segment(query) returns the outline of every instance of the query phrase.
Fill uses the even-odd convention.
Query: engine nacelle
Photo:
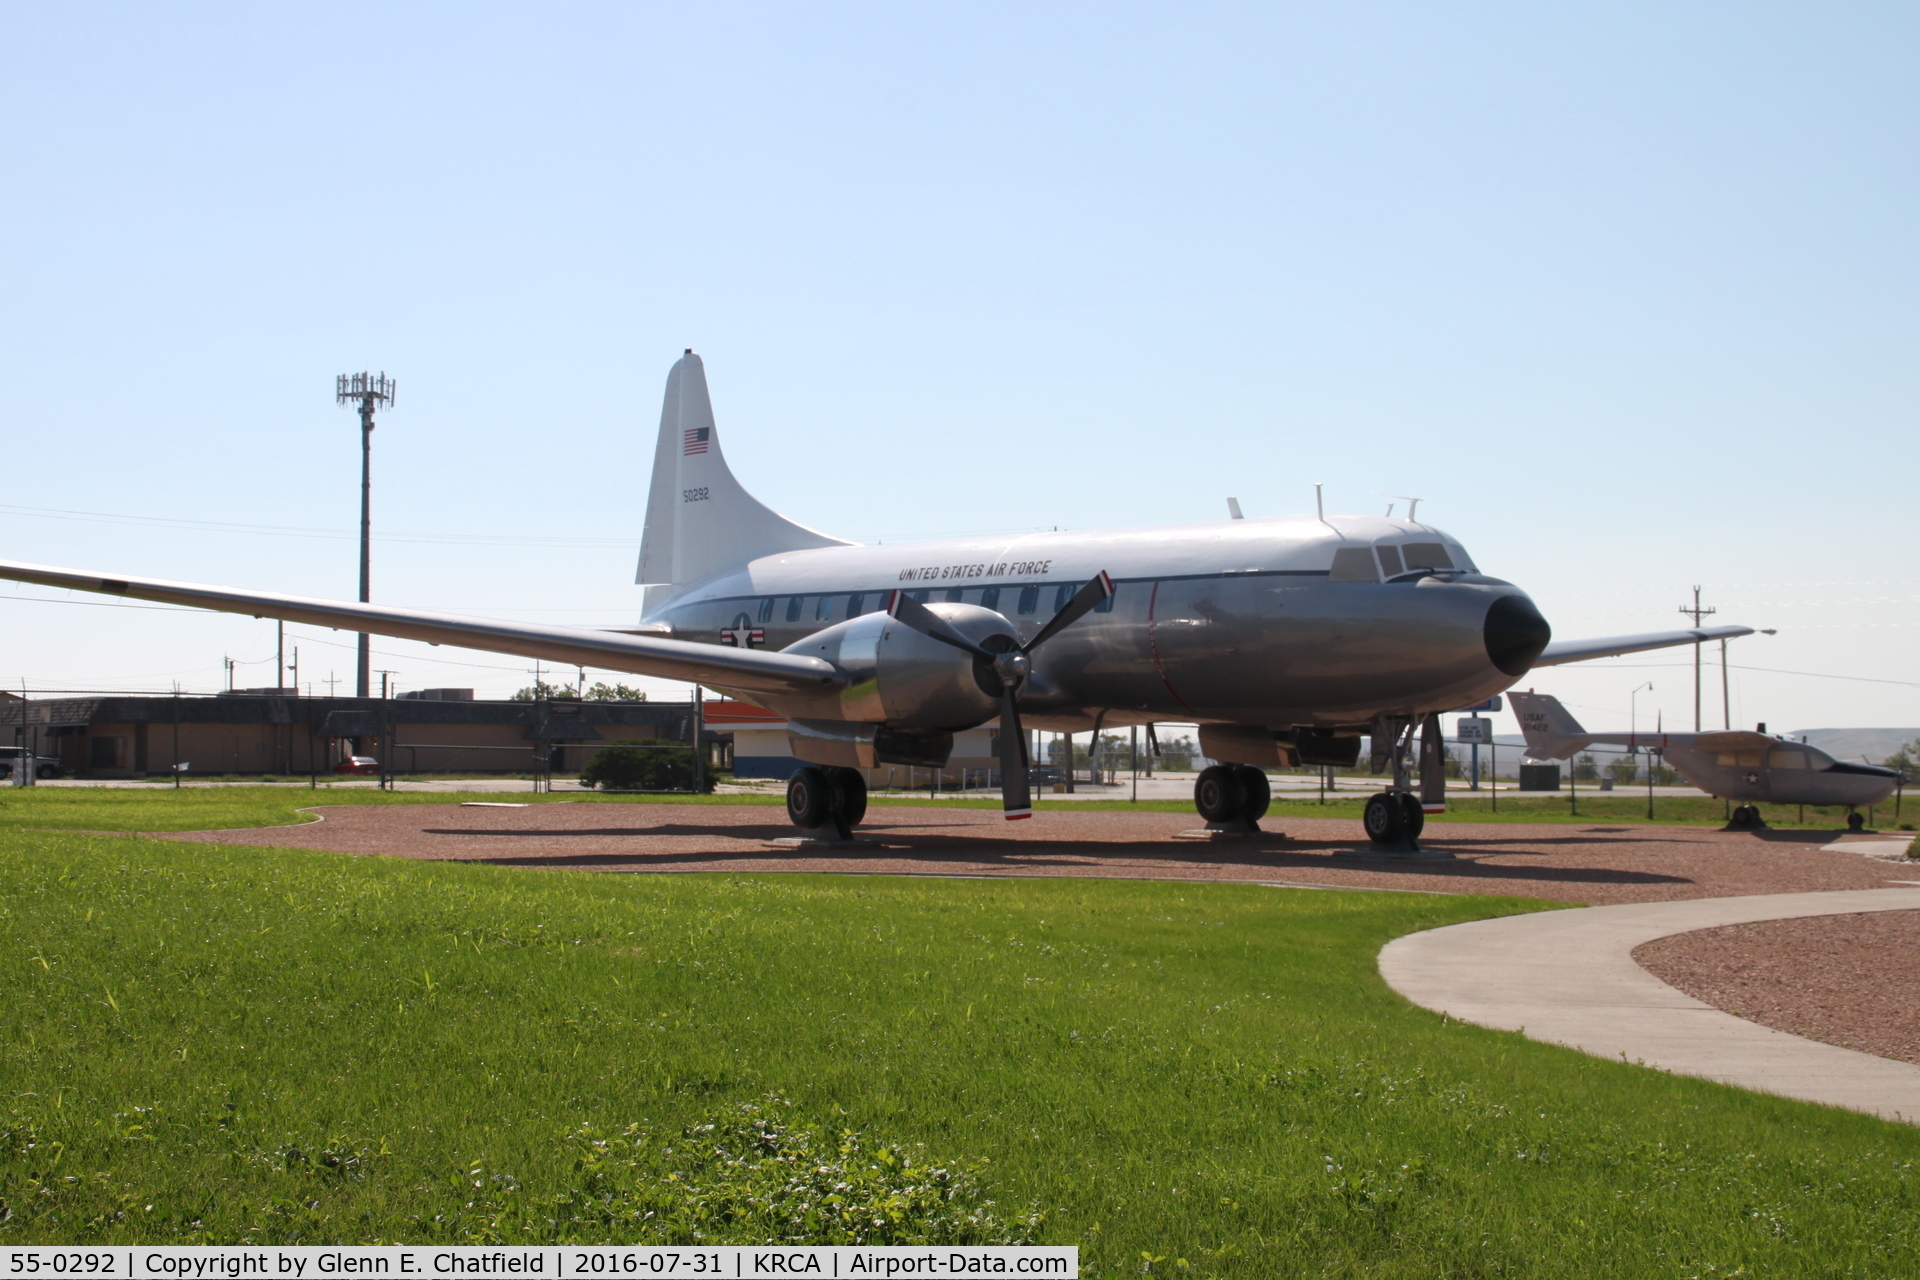
[[[886,612],[875,612],[834,624],[783,651],[829,660],[848,674],[850,682],[831,699],[765,698],[768,707],[796,719],[884,725],[899,731],[939,733],[974,727],[998,715],[1001,683],[989,664],[893,620]],[[1016,646],[1014,624],[996,611],[960,603],[931,603],[926,606],[960,634],[992,651]]]

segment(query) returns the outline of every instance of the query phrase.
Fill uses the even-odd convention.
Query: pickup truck
[[[15,770],[26,753],[26,749],[18,746],[8,747],[0,746],[0,780],[12,781]],[[60,760],[56,757],[36,755],[34,775],[42,780],[60,777]]]

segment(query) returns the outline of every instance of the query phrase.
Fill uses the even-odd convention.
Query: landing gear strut
[[[859,771],[849,768],[829,766],[807,766],[800,769],[790,778],[787,790],[787,809],[790,820],[801,829],[803,839],[823,841],[846,841],[852,838],[852,828],[863,819],[867,806],[867,791],[864,779]]]
[[[1403,718],[1381,717],[1375,727],[1374,773],[1392,767],[1392,786],[1368,799],[1362,817],[1372,854],[1397,857],[1450,858],[1451,853],[1423,851],[1417,841],[1423,831],[1428,803],[1445,808],[1445,760],[1442,734],[1437,714]],[[1417,786],[1411,758],[1416,754],[1415,733],[1420,734],[1417,749]]]
[[[1757,805],[1745,804],[1734,808],[1723,831],[1746,831],[1767,829],[1768,824],[1764,821]]]
[[[1270,801],[1270,786],[1264,771],[1250,765],[1212,765],[1201,772],[1195,784],[1195,807],[1207,825],[1206,832],[1217,835],[1251,835],[1261,833],[1257,822],[1267,811]]]

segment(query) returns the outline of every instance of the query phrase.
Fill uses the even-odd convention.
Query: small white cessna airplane
[[[1738,625],[1553,643],[1547,622],[1520,588],[1481,573],[1456,539],[1418,521],[1359,516],[1240,519],[1186,526],[1029,534],[905,546],[859,546],[790,521],[749,496],[724,463],[701,360],[689,349],[668,374],[637,580],[648,587],[639,627],[614,631],[508,622],[0,561],[0,577],[688,681],[763,705],[788,718],[794,754],[811,763],[790,781],[787,806],[798,827],[844,836],[866,809],[862,770],[881,764],[944,765],[956,731],[997,719],[1005,816],[1029,815],[1025,725],[1069,733],[1161,721],[1198,722],[1202,753],[1219,762],[1199,775],[1195,805],[1211,826],[1248,831],[1267,808],[1266,768],[1303,764],[1353,765],[1368,734],[1375,774],[1392,769],[1392,783],[1366,804],[1365,829],[1379,847],[1407,849],[1423,822],[1423,803],[1445,800],[1438,713],[1476,704],[1537,667],[1751,633]],[[1418,796],[1411,783],[1415,730],[1421,730]]]
[[[1624,746],[1662,754],[1685,778],[1710,795],[1743,802],[1731,814],[1730,828],[1751,829],[1764,826],[1756,803],[1868,806],[1884,801],[1893,791],[1900,775],[1890,768],[1842,762],[1805,743],[1759,731],[1715,731],[1692,733],[1588,733],[1553,696],[1516,691],[1509,694],[1527,745],[1527,754],[1535,759],[1566,759],[1595,744]],[[1849,817],[1850,826],[1861,826],[1857,814]]]

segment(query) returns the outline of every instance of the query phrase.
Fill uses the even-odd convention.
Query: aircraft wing
[[[744,692],[779,694],[827,692],[845,681],[839,669],[825,660],[794,654],[702,644],[646,635],[499,621],[371,604],[335,601],[153,579],[121,578],[46,566],[0,561],[0,578],[395,637],[624,672],[710,684]]]
[[[1721,626],[1551,642],[1531,665],[1536,668],[1563,664],[1648,650],[1753,634],[1754,628],[1740,626]]]

